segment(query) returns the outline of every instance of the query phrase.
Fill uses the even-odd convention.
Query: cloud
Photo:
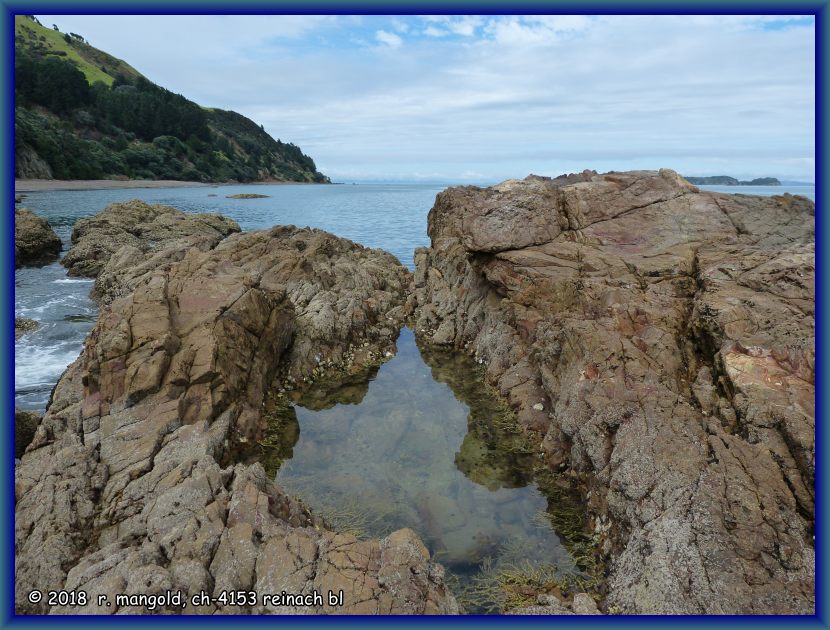
[[[423,30],[424,35],[431,37],[444,37],[450,34],[445,30],[437,28],[433,26],[429,26]]]
[[[402,45],[403,41],[401,37],[393,33],[379,29],[375,34],[376,40],[382,44],[391,48],[398,48]]]
[[[815,164],[815,20],[785,16],[313,16],[287,20],[279,16],[180,18],[157,16],[78,16],[65,20],[60,16],[40,16],[43,22],[82,34],[94,44],[126,60],[154,80],[205,105],[234,109],[263,124],[273,136],[299,144],[332,177],[403,177],[416,173],[442,173],[448,179],[482,175],[481,180],[582,170],[673,167],[681,172],[812,178]],[[390,51],[402,47],[406,32],[406,55]]]

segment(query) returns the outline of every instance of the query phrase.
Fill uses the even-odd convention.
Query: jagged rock
[[[100,296],[114,297],[109,295],[116,278],[129,268],[138,266],[157,252],[175,244],[177,251],[182,252],[193,246],[203,250],[211,248],[228,235],[241,230],[236,222],[216,214],[192,214],[159,204],[149,204],[136,200],[111,204],[97,215],[80,220],[74,225],[71,238],[72,246],[61,262],[68,270],[68,275],[95,277],[107,272],[95,291]],[[145,266],[131,274],[132,278],[142,275],[151,267]],[[110,261],[117,253],[116,268],[105,269]]]
[[[21,317],[16,317],[14,322],[15,332],[15,339],[16,339],[35,330],[39,327],[39,323],[35,320]]]
[[[701,192],[672,171],[598,174],[590,171],[553,180],[534,176],[489,188],[455,187],[439,194],[428,218],[432,247],[416,251],[415,291],[407,308],[416,308],[417,331],[424,340],[466,349],[487,366],[488,379],[511,401],[524,425],[537,431],[549,465],[556,470],[563,463],[584,476],[591,489],[589,507],[603,535],[602,549],[610,556],[607,608],[624,613],[813,614],[815,605],[814,524],[815,206],[799,196],[756,197]]]
[[[285,227],[230,236],[206,252],[194,246],[147,270],[128,292],[105,304],[82,354],[60,379],[41,425],[16,470],[16,610],[21,613],[145,613],[143,607],[98,606],[98,593],[114,602],[116,593],[162,594],[168,589],[219,596],[223,591],[255,590],[258,600],[239,606],[204,605],[151,611],[181,613],[458,613],[458,606],[443,585],[443,573],[414,533],[403,529],[382,540],[361,541],[325,530],[322,523],[266,476],[260,464],[221,466],[234,433],[257,437],[263,400],[275,374],[299,381],[324,362],[357,365],[391,347],[403,313],[402,305],[411,275],[391,256],[317,230]],[[33,604],[25,596],[34,589],[82,589],[93,595],[85,608],[50,610],[44,602]],[[325,597],[323,606],[285,607],[265,600],[264,595],[311,593],[315,588]],[[330,608],[326,593],[344,591],[344,607]],[[154,252],[179,251],[179,241]]]
[[[23,208],[15,208],[15,267],[19,268],[23,266],[38,266],[48,264],[57,259],[62,247],[62,242],[47,221],[30,210]]]

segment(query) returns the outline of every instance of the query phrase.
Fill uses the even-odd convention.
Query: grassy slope
[[[66,53],[61,58],[70,60],[83,72],[90,85],[99,81],[111,86],[116,75],[120,73],[132,77],[137,77],[141,74],[125,62],[76,39],[72,39],[71,44],[66,42],[62,33],[38,24],[27,17],[18,15],[15,19],[15,38],[19,42],[22,37],[24,45],[28,47],[44,47],[48,53]],[[101,67],[106,68],[106,73]]]

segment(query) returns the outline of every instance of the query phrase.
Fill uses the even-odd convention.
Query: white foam
[[[61,279],[53,280],[53,283],[66,284],[83,284],[92,283],[96,280],[92,279],[65,278]]]
[[[48,346],[21,345],[15,344],[15,390],[26,390],[54,385],[62,373],[80,355],[81,345],[67,344]]]
[[[57,307],[63,307],[68,308],[70,307],[79,308],[79,305],[83,305],[86,300],[81,296],[69,294],[49,299],[37,306],[21,307],[16,309],[20,315],[25,316],[28,314],[53,314]]]

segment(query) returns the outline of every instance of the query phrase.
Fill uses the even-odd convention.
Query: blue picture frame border
[[[579,2],[575,0],[463,1],[441,2],[437,0],[414,2],[371,1],[351,2],[330,0],[288,1],[172,0],[127,1],[116,4],[100,1],[0,1],[0,29],[3,33],[2,80],[2,107],[4,124],[0,130],[3,169],[2,194],[7,209],[2,218],[0,296],[2,303],[2,362],[0,368],[3,389],[2,492],[0,498],[0,627],[78,627],[165,626],[235,624],[253,625],[268,624],[281,627],[376,626],[464,627],[521,625],[569,628],[620,626],[681,626],[804,627],[827,628],[830,597],[827,586],[827,468],[822,456],[827,455],[827,397],[830,387],[824,361],[828,355],[828,339],[824,326],[830,282],[827,271],[828,220],[824,217],[827,175],[827,34],[830,23],[830,1],[737,1],[691,0],[675,3],[617,0]],[[713,15],[757,14],[815,16],[816,62],[815,66],[816,230],[816,515],[815,538],[816,560],[816,610],[813,616],[701,616],[507,617],[469,616],[456,617],[338,616],[325,617],[245,616],[186,616],[176,617],[138,616],[108,617],[86,616],[61,617],[21,616],[14,614],[14,215],[14,16],[22,14],[328,14],[401,15],[422,14],[548,14]]]

